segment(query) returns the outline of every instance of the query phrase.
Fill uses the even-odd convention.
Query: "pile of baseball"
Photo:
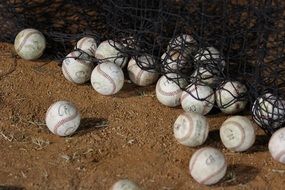
[[[248,101],[246,85],[238,81],[231,80],[219,82],[219,78],[226,67],[226,63],[219,51],[213,47],[200,48],[194,56],[194,71],[188,75],[195,79],[190,83],[178,76],[178,74],[170,71],[183,68],[183,64],[187,65],[186,55],[193,52],[192,45],[185,49],[184,42],[194,45],[198,43],[189,35],[185,34],[170,40],[166,51],[161,57],[160,63],[151,55],[147,54],[137,57],[129,57],[119,50],[129,45],[109,40],[103,41],[98,45],[95,39],[91,37],[84,37],[77,42],[73,51],[68,54],[62,62],[62,72],[64,77],[72,83],[79,84],[90,82],[95,91],[103,95],[112,95],[117,93],[122,89],[125,79],[123,70],[126,66],[127,73],[130,80],[138,86],[147,86],[156,83],[156,97],[161,104],[171,107],[181,106],[184,111],[176,120],[173,126],[174,137],[180,144],[191,147],[201,146],[207,139],[210,127],[205,115],[209,113],[215,105],[224,113],[232,115],[221,124],[220,131],[220,138],[226,148],[235,152],[242,152],[247,150],[254,144],[256,135],[254,124],[245,116],[234,115],[242,111],[246,108]],[[203,147],[195,152],[190,159],[189,168],[191,176],[199,183],[207,185],[215,184],[223,178],[227,169],[227,162],[222,152],[213,147]],[[73,103],[66,101],[59,101],[51,105],[46,114],[46,123],[51,132],[60,136],[72,135],[80,125],[80,114]],[[23,59],[32,60],[39,58],[43,54],[46,44],[44,34],[34,29],[25,29],[18,34],[15,40],[15,50]],[[277,113],[285,118],[285,100],[278,99],[272,94],[266,93],[256,99],[252,108],[255,122],[260,125],[275,119]],[[285,128],[281,128],[272,135],[269,144],[269,150],[274,159],[285,164]],[[162,76],[153,69],[143,70],[142,66],[157,65],[162,63],[168,73]],[[279,127],[285,123],[285,119],[274,123],[274,127]],[[134,45],[127,48],[139,48]]]

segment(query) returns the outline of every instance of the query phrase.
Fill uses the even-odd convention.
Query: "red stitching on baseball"
[[[230,149],[232,149],[236,150],[241,146],[243,145],[245,137],[245,132],[242,126],[238,122],[234,121],[228,121],[226,122],[222,125],[231,124],[232,124],[236,126],[240,131],[242,136],[241,135],[241,139],[239,143],[239,144],[233,147],[230,147]]]
[[[69,117],[66,118],[59,121],[54,127],[54,134],[60,135],[57,133],[59,127],[65,123],[66,123],[76,118],[78,114],[78,113],[76,110],[75,113]]]
[[[220,172],[224,170],[224,168],[228,167],[227,166],[226,161],[224,161],[223,166],[218,170],[209,176],[199,182],[200,183],[204,184],[205,182],[209,180],[213,177],[220,173]]]
[[[82,44],[83,46],[84,42],[89,38],[85,37],[82,39],[81,40],[79,44],[78,43],[78,48],[81,49],[82,49]]]
[[[190,172],[191,175],[191,172],[193,169],[195,163],[195,161],[196,163],[198,156],[206,149],[210,147],[205,147],[200,149],[196,152],[195,152],[193,156],[194,156],[196,157],[192,157],[191,160],[193,159],[192,163],[189,168]]]
[[[62,68],[66,75],[68,79],[69,80],[74,83],[76,83],[72,78],[70,74],[65,66],[65,63],[64,65],[63,63]]]
[[[70,53],[71,57],[70,58],[75,60],[76,61],[77,61],[81,64],[88,67],[91,65],[84,60],[79,57],[80,56],[75,55],[75,51],[74,51]],[[81,55],[81,54],[79,51],[80,55]]]
[[[192,86],[191,85],[190,90],[191,88],[190,93],[191,93],[190,95],[189,93],[186,89],[186,91],[183,91],[186,93],[182,96],[181,97],[181,102],[182,104],[183,100],[187,98],[187,96],[191,96],[192,98],[191,94],[192,94],[192,92],[196,91],[196,88],[192,89],[191,90]]]
[[[157,87],[158,92],[165,96],[173,96],[177,95],[181,92],[182,92],[180,88],[178,90],[171,92],[166,92],[161,89],[160,83],[161,79],[160,81],[159,79]]]
[[[38,34],[41,35],[41,33],[37,31],[33,31],[33,32],[28,33],[24,38],[17,48],[16,47],[16,52],[20,52],[26,42],[30,36],[34,34]]]
[[[100,64],[96,67],[98,72],[98,73],[102,74],[112,85],[113,88],[112,89],[111,93],[108,94],[114,94],[116,90],[116,85],[112,78],[106,73],[105,72],[101,70],[100,65]]]
[[[190,127],[189,128],[189,129],[184,137],[180,138],[177,138],[181,141],[184,141],[188,139],[189,135],[190,137],[193,131],[193,121],[191,117],[188,117],[188,115],[184,113],[180,115],[183,116],[188,122]]]

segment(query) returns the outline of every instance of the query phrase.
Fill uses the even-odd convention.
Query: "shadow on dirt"
[[[81,121],[80,127],[79,128],[75,135],[77,136],[81,136],[96,130],[100,130],[107,127],[108,126],[108,122],[107,119],[103,118],[83,118]]]
[[[25,188],[24,187],[10,186],[4,186],[0,185],[0,190],[25,190]]]

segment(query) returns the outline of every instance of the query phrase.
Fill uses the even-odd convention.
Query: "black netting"
[[[178,79],[183,79],[190,83],[198,85],[208,85],[215,89],[220,89],[221,85],[229,81],[238,81],[246,86],[249,91],[245,92],[232,94],[237,102],[248,98],[256,121],[262,126],[265,131],[271,133],[284,125],[285,114],[280,107],[280,103],[276,103],[268,97],[273,97],[280,102],[284,101],[285,70],[285,2],[281,0],[273,1],[227,0],[207,1],[195,0],[191,1],[181,0],[122,0],[90,1],[80,0],[76,1],[58,0],[51,1],[43,0],[34,1],[28,0],[11,1],[7,0],[0,3],[1,41],[13,42],[14,38],[19,31],[25,28],[32,27],[42,31],[48,40],[48,48],[45,54],[47,57],[62,58],[73,49],[76,41],[83,36],[90,35],[100,42],[107,40],[119,52],[113,58],[117,60],[133,58],[138,62],[139,66],[145,70],[150,70],[154,69],[161,74],[175,73]],[[272,106],[279,110],[278,117],[272,115],[273,108],[267,108],[267,120],[263,119],[265,112],[260,110],[265,106],[260,106],[261,102],[253,104],[257,98],[271,102]],[[148,54],[154,56],[155,62],[141,63],[139,57]],[[104,62],[106,58],[93,58],[99,63]],[[194,98],[199,99],[200,95],[189,92]],[[232,102],[227,102],[223,107],[231,106]],[[269,96],[265,94],[270,92],[273,96]],[[185,90],[186,86],[181,87]]]

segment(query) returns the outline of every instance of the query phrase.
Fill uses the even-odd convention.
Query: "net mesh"
[[[19,31],[25,28],[35,28],[41,31],[47,39],[48,45],[45,54],[46,58],[64,59],[67,54],[74,49],[77,40],[84,36],[90,36],[95,38],[97,42],[107,41],[111,46],[118,50],[118,54],[113,58],[135,59],[140,67],[145,70],[154,70],[162,75],[172,73],[176,75],[170,79],[178,83],[183,90],[188,90],[187,86],[180,84],[181,79],[192,84],[210,86],[217,91],[225,91],[233,97],[235,102],[219,102],[222,108],[230,107],[233,103],[248,100],[254,118],[265,131],[270,134],[284,125],[285,53],[285,2],[280,0],[272,1],[227,0],[207,1],[195,0],[191,1],[181,0],[101,0],[97,1],[93,0],[88,1],[82,0],[75,1],[59,0],[39,0],[35,1],[27,0],[7,0],[0,3],[1,42],[12,42]],[[207,97],[199,96],[198,91],[187,91],[194,98],[208,101]],[[143,62],[138,58],[145,55],[152,55],[155,61]],[[236,80],[247,87],[247,92],[239,92],[239,87],[235,86]],[[105,61],[106,58],[90,57],[99,64]],[[234,92],[222,85],[228,82],[233,86]],[[221,93],[216,93],[216,96],[221,96]]]

